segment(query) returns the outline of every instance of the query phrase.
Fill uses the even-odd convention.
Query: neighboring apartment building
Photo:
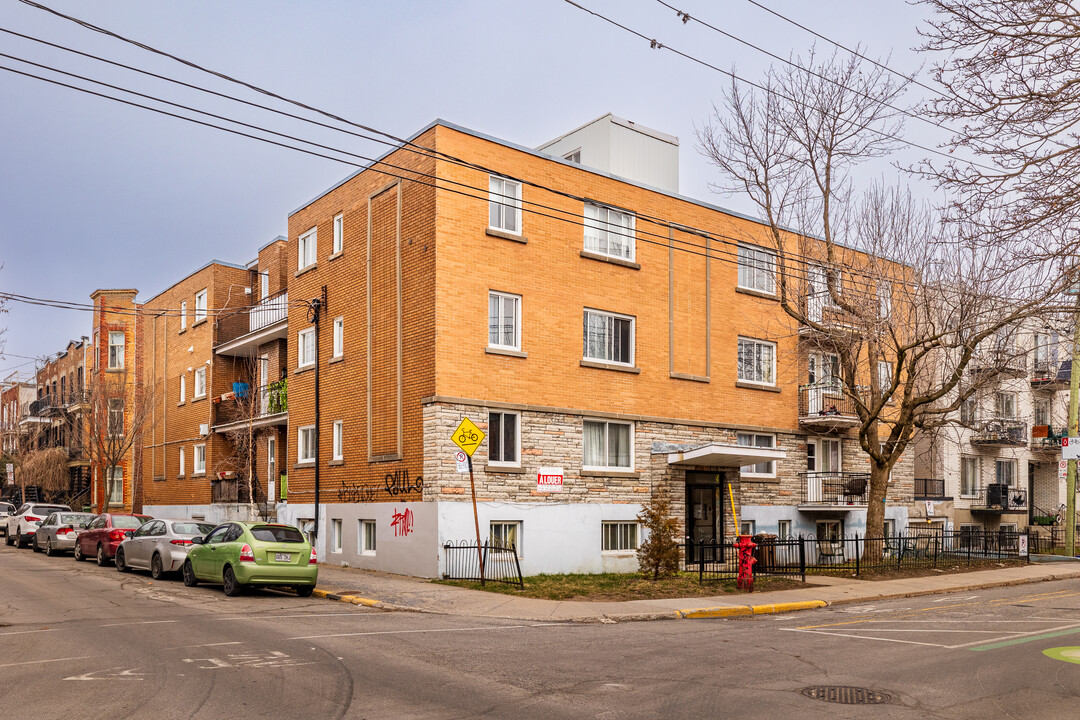
[[[271,503],[284,452],[286,413],[284,372],[287,313],[287,279],[284,269],[285,240],[279,237],[259,250],[258,259],[245,266],[213,261],[145,302],[145,383],[155,391],[150,417],[151,431],[143,436],[144,511],[159,516],[192,517],[214,521],[254,515],[252,503]]]
[[[865,525],[867,463],[851,433],[858,420],[837,391],[833,360],[778,307],[769,251],[752,243],[765,231],[755,221],[676,193],[678,140],[608,116],[548,144],[555,157],[437,120],[384,158],[404,180],[370,169],[355,173],[291,214],[289,221],[289,400],[288,503],[278,506],[278,518],[307,525],[320,502],[320,559],[431,577],[441,572],[441,546],[474,538],[468,476],[457,473],[451,432],[468,416],[488,434],[473,457],[481,533],[517,545],[524,573],[634,569],[641,532],[635,515],[653,490],[667,488],[688,539],[717,540],[733,536],[732,496],[744,531],[820,535],[861,532]],[[913,497],[913,462],[906,456],[894,469],[885,511],[892,530],[906,528]],[[560,468],[565,481],[557,493],[537,483],[540,468]],[[589,145],[598,137],[609,143],[602,153]],[[621,168],[633,182],[603,170]]]
[[[88,437],[90,401],[86,383],[88,363],[92,360],[88,336],[76,341],[69,342],[67,348],[37,371],[36,400],[30,404],[29,416],[41,418],[35,445],[39,448],[57,447],[66,449],[68,457],[69,483],[64,492],[67,500],[77,504],[89,501],[91,478],[90,448],[87,443]]]
[[[6,471],[6,464],[18,465],[28,447],[28,439],[31,435],[30,430],[37,424],[37,420],[29,421],[29,406],[36,398],[36,387],[33,376],[13,372],[0,383],[0,457],[5,467],[0,468],[0,499],[16,502],[21,500],[20,485],[13,479],[9,482]]]

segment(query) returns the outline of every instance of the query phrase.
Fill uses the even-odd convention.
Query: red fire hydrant
[[[737,579],[737,587],[752,593],[754,582],[753,565],[757,562],[753,555],[753,551],[756,547],[750,536],[740,536],[735,545],[738,549],[739,555],[739,567]]]

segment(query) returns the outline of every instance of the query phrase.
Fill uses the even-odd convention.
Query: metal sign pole
[[[480,581],[482,587],[485,583],[485,576],[484,561],[479,524],[473,470],[471,453],[468,457],[471,495],[474,514],[474,521],[476,534],[480,574]]]
[[[1071,355],[1071,367],[1069,409],[1069,437],[1075,438],[1078,434],[1078,391],[1080,387],[1080,366],[1078,362],[1080,354],[1080,291],[1076,298],[1076,309],[1073,316],[1074,326],[1073,345]],[[1076,491],[1077,459],[1069,459],[1066,486],[1066,553],[1070,556],[1075,556],[1076,512]]]

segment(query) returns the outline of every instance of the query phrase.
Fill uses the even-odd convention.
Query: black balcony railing
[[[802,504],[809,505],[817,504],[824,505],[866,505],[868,500],[870,473],[830,472],[808,472],[803,474],[803,494],[801,500]]]
[[[1031,429],[1031,440],[1030,445],[1032,450],[1039,451],[1046,451],[1055,452],[1060,451],[1062,438],[1066,435],[1062,432],[1055,432],[1052,426],[1046,425],[1033,425]]]
[[[264,386],[252,388],[247,383],[234,383],[234,392],[220,400],[217,411],[216,424],[222,425],[248,419],[255,420],[287,412],[287,380],[283,379]]]
[[[945,498],[945,483],[944,479],[934,478],[915,478],[914,483],[914,498],[917,500],[923,500],[931,498]]]
[[[801,421],[807,424],[841,424],[845,422],[858,422],[858,417],[853,400],[846,394],[839,383],[815,383],[799,387],[799,416]]]
[[[977,495],[970,499],[970,508],[974,511],[999,512],[1016,512],[1025,511],[1028,506],[1028,495],[1026,489],[1019,488],[1000,483],[991,483],[978,491]]]
[[[996,419],[988,421],[972,434],[970,441],[972,445],[1012,446],[1021,446],[1027,444],[1027,426],[1016,419]]]
[[[1027,363],[1025,354],[1011,350],[1003,349],[997,349],[979,353],[973,357],[969,364],[969,373],[974,374],[983,374],[989,376],[999,374],[1014,377],[1022,377],[1027,375]]]
[[[88,393],[84,389],[62,393],[51,393],[31,402],[28,410],[30,416],[40,417],[53,412],[60,412],[72,406],[88,402]]]
[[[1057,361],[1050,361],[1038,360],[1033,363],[1030,378],[1031,385],[1036,388],[1045,387],[1061,387],[1069,385],[1071,365]]]

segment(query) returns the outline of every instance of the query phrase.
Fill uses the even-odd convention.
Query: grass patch
[[[729,593],[744,593],[735,587],[735,580],[699,583],[697,573],[680,573],[673,577],[655,581],[645,578],[639,574],[603,573],[599,574],[544,574],[526,577],[524,591],[501,583],[488,582],[482,588],[478,582],[458,580],[435,580],[431,582],[522,597],[552,600],[615,601],[718,596]],[[802,582],[784,578],[760,577],[755,580],[755,592],[806,587]]]

